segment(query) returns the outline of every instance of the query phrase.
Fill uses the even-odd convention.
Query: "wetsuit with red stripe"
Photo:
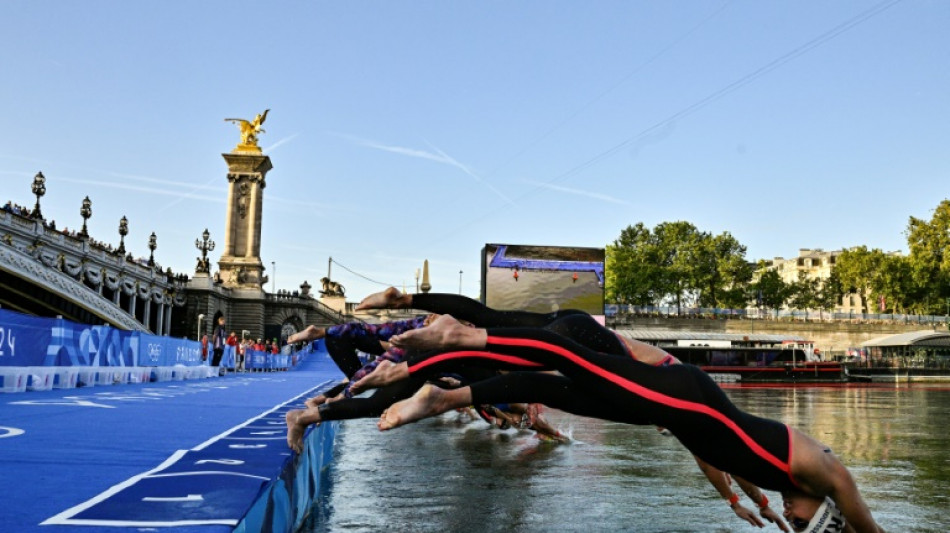
[[[417,356],[408,359],[410,375],[417,377],[433,372],[445,372],[459,364],[478,364],[506,370],[557,370],[587,397],[583,402],[588,415],[636,424],[658,425],[669,429],[692,453],[721,470],[740,476],[765,489],[783,491],[797,488],[790,475],[791,437],[789,428],[780,422],[754,416],[738,409],[712,379],[696,366],[688,365],[650,366],[627,357],[600,353],[552,332],[534,328],[488,328],[488,342],[484,350],[459,350]],[[505,401],[548,402],[530,395],[530,390],[510,391]],[[473,401],[492,403],[500,398],[474,398],[476,386],[472,385]]]

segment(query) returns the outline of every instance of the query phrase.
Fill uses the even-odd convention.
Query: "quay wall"
[[[732,319],[709,319],[662,317],[635,317],[619,316],[608,319],[607,326],[616,329],[650,329],[662,331],[682,331],[739,334],[761,334],[784,335],[803,337],[814,342],[816,347],[824,354],[837,355],[844,353],[849,347],[857,347],[869,340],[880,337],[915,331],[925,331],[946,330],[946,324],[867,322],[840,322]]]

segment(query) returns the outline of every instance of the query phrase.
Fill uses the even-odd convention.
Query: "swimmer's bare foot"
[[[301,426],[297,423],[299,416],[304,410],[293,410],[286,413],[285,418],[288,429],[287,434],[287,441],[288,447],[298,453],[301,453],[303,446],[303,437],[306,426]]]
[[[556,431],[552,434],[538,432],[535,437],[544,442],[555,442],[565,444],[570,442],[570,438],[562,434],[558,431]]]
[[[428,350],[452,348],[484,348],[487,341],[487,332],[483,329],[478,329],[466,326],[449,315],[441,315],[429,325],[425,327],[407,331],[401,334],[391,337],[390,342],[397,347],[404,347]]]
[[[412,295],[400,293],[395,287],[390,287],[383,291],[370,295],[362,300],[355,309],[356,311],[374,309],[387,309],[406,308],[411,306],[412,300]]]
[[[447,392],[439,388],[426,384],[410,398],[396,403],[389,407],[382,415],[377,425],[380,430],[384,431],[449,411],[454,407],[447,400],[446,396]]]
[[[294,334],[287,338],[287,343],[292,344],[298,342],[308,342],[323,338],[326,333],[326,328],[319,328],[313,325],[310,325],[302,331]]]
[[[360,393],[366,390],[376,388],[405,379],[409,377],[408,364],[405,362],[397,363],[387,360],[383,360],[379,364],[373,371],[354,383],[350,387],[350,392],[355,395]]]

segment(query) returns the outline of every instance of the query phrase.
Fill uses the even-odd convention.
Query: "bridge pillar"
[[[224,287],[256,292],[263,296],[263,286],[266,281],[263,263],[260,257],[263,197],[263,190],[266,186],[266,174],[273,167],[269,156],[256,152],[234,152],[222,154],[228,165],[227,177],[229,184],[225,230],[224,249],[218,263],[221,280]]]

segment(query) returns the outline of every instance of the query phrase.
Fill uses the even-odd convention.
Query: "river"
[[[549,409],[544,415],[575,440],[567,446],[540,442],[528,431],[490,429],[482,420],[470,421],[453,413],[384,433],[377,432],[373,419],[343,422],[328,476],[332,489],[316,506],[305,531],[317,532],[490,531],[521,532],[564,531],[721,532],[761,530],[739,520],[704,478],[686,450],[674,439],[661,436],[654,429],[581,418]],[[732,387],[725,390],[738,406],[755,414],[785,421],[831,446],[851,471],[878,522],[890,532],[950,532],[950,386],[915,386],[850,385],[813,387]],[[768,492],[774,508],[781,512],[781,496]],[[763,531],[780,531],[769,524]]]

